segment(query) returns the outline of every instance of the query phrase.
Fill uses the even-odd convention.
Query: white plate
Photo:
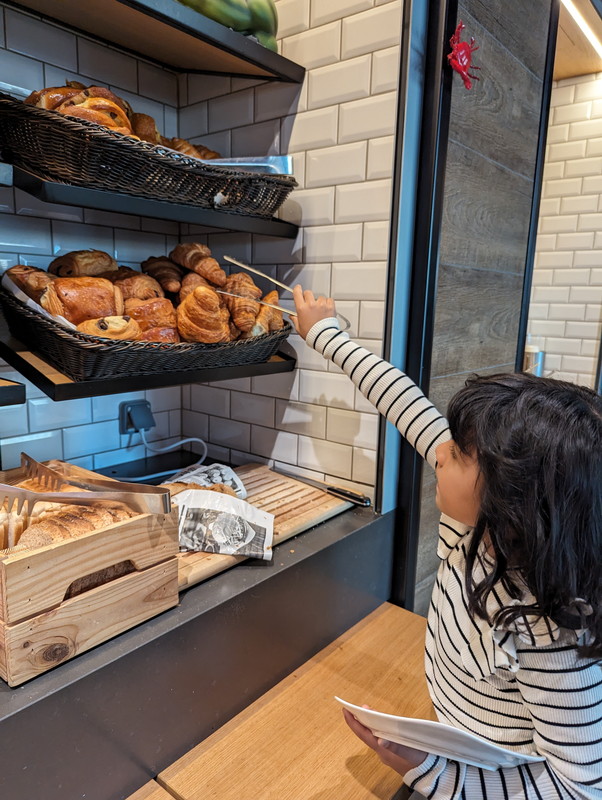
[[[504,767],[512,767],[529,762],[544,762],[544,757],[532,755],[524,755],[493,744],[473,734],[440,722],[401,717],[359,707],[336,697],[334,698],[351,712],[360,722],[371,730],[375,736],[400,744],[488,770],[494,770]]]

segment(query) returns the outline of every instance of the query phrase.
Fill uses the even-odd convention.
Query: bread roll
[[[65,505],[58,510],[48,514],[41,520],[30,525],[21,536],[18,542],[22,547],[33,548],[40,547],[73,538],[95,530],[99,530],[117,522],[130,518],[136,514],[120,503],[99,502],[92,506],[74,505]]]

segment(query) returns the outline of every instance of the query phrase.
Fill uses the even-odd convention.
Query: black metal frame
[[[196,73],[280,81],[295,83],[302,83],[306,68],[266,48],[242,34],[228,28],[179,3],[163,0],[116,0],[120,3],[157,22],[157,31],[163,30],[165,35],[169,35],[169,29],[174,29],[189,36],[194,41],[202,42],[225,52],[239,59],[241,68],[240,72],[179,67],[162,61],[153,54],[153,46],[150,40],[147,52],[138,52],[118,42],[119,49],[137,58],[142,57],[176,72]],[[5,0],[10,6],[58,24],[103,44],[116,45],[113,41],[95,34],[78,26],[78,19],[66,9],[61,16],[56,17],[43,13],[29,5],[27,0]],[[263,74],[244,69],[247,64],[260,70]],[[105,0],[85,0],[88,5]]]
[[[515,366],[515,371],[522,371],[528,324],[530,302],[538,228],[548,128],[558,25],[560,0],[552,0],[550,12],[550,20],[542,92],[542,101],[534,177],[533,196],[529,226],[521,308],[517,338],[517,346]]]
[[[419,179],[417,188],[406,361],[405,371],[426,394],[429,389],[442,206],[451,98],[452,73],[446,61],[447,44],[455,29],[458,0],[432,0],[428,6],[428,22],[424,61],[424,89]],[[405,441],[401,447],[397,506],[392,601],[412,611],[414,598],[421,496],[422,459]],[[412,15],[412,2],[404,3],[404,15]]]
[[[198,382],[203,383],[293,371],[297,360],[286,352],[279,351],[266,362],[177,372],[164,372],[139,376],[124,375],[80,381],[73,381],[53,367],[47,367],[46,363],[26,346],[11,335],[4,318],[0,318],[0,357],[5,360],[27,379],[53,400],[58,401],[113,394],[130,391],[134,381],[136,389],[150,389]]]
[[[10,164],[0,163],[0,185],[13,186],[44,202],[117,212],[129,215],[134,215],[206,226],[212,228],[286,238],[296,238],[299,229],[297,225],[274,217],[270,218],[222,211],[185,204],[181,204],[105,190],[73,185],[44,179],[26,170]]]

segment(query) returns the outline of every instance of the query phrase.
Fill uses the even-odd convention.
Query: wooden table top
[[[401,784],[400,777],[383,765],[377,757],[353,735],[344,722],[341,708],[334,698],[334,694],[358,705],[367,704],[381,711],[419,718],[436,719],[424,678],[423,651],[426,620],[412,613],[385,603],[323,650],[157,777],[157,781],[180,800],[240,800],[247,797],[256,800],[328,800],[341,797],[347,800],[390,799]]]
[[[152,779],[126,800],[174,800],[173,795],[170,794]]]

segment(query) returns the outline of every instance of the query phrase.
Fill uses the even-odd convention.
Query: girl
[[[546,761],[490,771],[378,739],[345,710],[346,721],[355,734],[401,775],[416,797],[477,800],[553,800],[602,798],[602,399],[592,391],[572,384],[523,374],[503,374],[470,379],[451,401],[447,422],[406,375],[354,343],[338,327],[333,299],[315,296],[297,285],[293,291],[297,313],[294,324],[306,343],[339,366],[437,472],[436,500],[441,516],[438,554],[441,560],[428,617],[425,662],[429,690],[439,719],[518,753],[543,755]]]

